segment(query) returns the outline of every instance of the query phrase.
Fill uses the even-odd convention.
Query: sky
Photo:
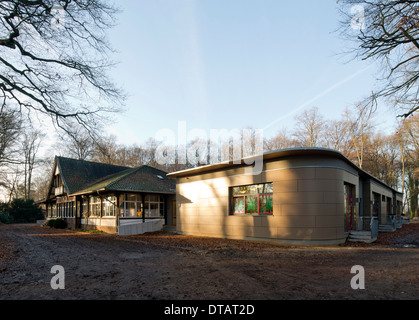
[[[292,130],[295,114],[315,106],[326,119],[339,119],[345,108],[368,96],[377,86],[377,80],[381,75],[379,66],[369,61],[359,61],[344,53],[351,44],[341,38],[337,30],[339,21],[338,4],[333,0],[303,0],[297,1],[263,0],[122,0],[116,3],[122,11],[118,17],[118,25],[109,31],[109,41],[116,51],[112,58],[119,64],[111,72],[111,76],[117,85],[123,88],[128,95],[124,113],[115,117],[115,122],[106,130],[118,138],[119,143],[127,145],[144,143],[148,138],[154,138],[160,130],[167,129],[177,134],[179,122],[186,123],[186,130],[201,129],[210,134],[210,130],[239,129],[249,126],[264,130],[264,137],[270,137],[284,127]],[[388,131],[394,127],[396,114],[387,107],[380,105],[377,130]]]

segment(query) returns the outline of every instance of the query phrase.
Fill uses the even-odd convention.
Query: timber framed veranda
[[[48,198],[45,202],[46,207],[47,219],[54,219],[61,218],[67,221],[70,228],[79,229],[95,229],[111,233],[118,233],[121,226],[137,224],[152,220],[159,220],[161,225],[172,225],[175,221],[172,216],[175,203],[175,185],[173,181],[167,178],[165,172],[148,166],[142,166],[138,168],[130,168],[65,158],[56,157]]]

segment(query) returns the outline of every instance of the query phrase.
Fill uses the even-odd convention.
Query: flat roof
[[[167,174],[167,177],[173,178],[184,177],[231,169],[231,168],[244,167],[248,167],[253,166],[248,164],[252,159],[256,159],[262,156],[264,161],[279,159],[292,156],[303,156],[312,155],[329,156],[343,160],[345,162],[358,171],[358,172],[361,177],[373,180],[394,191],[400,194],[402,193],[389,186],[382,181],[360,168],[340,152],[332,149],[324,148],[290,148],[288,149],[283,149],[264,153],[263,155],[246,157],[241,159],[202,166]]]

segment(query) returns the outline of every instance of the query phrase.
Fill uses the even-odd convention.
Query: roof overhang
[[[103,193],[103,192],[112,193],[112,192],[117,193],[143,193],[154,194],[171,195],[175,195],[177,191],[169,192],[152,191],[148,190],[127,190],[117,189],[119,190],[114,189],[110,189],[102,188],[104,189],[93,190],[86,192],[80,192],[69,195],[72,196],[85,196],[97,194],[97,195]]]
[[[343,160],[347,161],[351,164],[356,167],[354,164],[341,153],[337,151],[329,149],[323,148],[292,148],[290,149],[283,149],[271,152],[264,153],[263,155],[247,157],[241,159],[213,164],[203,166],[185,170],[167,174],[167,177],[173,178],[190,176],[191,175],[196,175],[215,171],[231,169],[232,168],[252,166],[254,164],[248,164],[254,162],[262,157],[264,161],[268,161],[292,156],[323,155],[327,155],[340,158]]]
[[[289,148],[265,153],[262,155],[244,158],[234,161],[223,162],[194,168],[176,172],[167,174],[167,177],[176,179],[177,178],[181,178],[208,173],[242,167],[248,167],[253,166],[255,162],[262,157],[263,161],[272,161],[295,156],[328,156],[340,159],[355,169],[361,178],[367,179],[371,179],[400,194],[400,192],[392,188],[356,165],[344,155],[338,151],[326,148]]]

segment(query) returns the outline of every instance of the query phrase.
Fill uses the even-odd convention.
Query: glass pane
[[[127,194],[127,201],[140,201],[141,203],[141,195],[139,194]]]
[[[150,206],[150,217],[159,217],[159,204],[151,203]]]
[[[260,196],[260,213],[263,214],[272,214],[273,212],[273,199],[272,195],[264,195]]]
[[[142,217],[141,203],[139,202],[137,202],[135,203],[136,207],[136,216],[138,217]]]
[[[115,216],[116,214],[116,204],[117,200],[115,196],[111,196],[107,198],[108,209],[109,213],[108,215],[111,216]]]
[[[88,210],[88,201],[86,200],[87,201],[83,201],[83,205],[82,208],[83,206],[83,211],[84,213],[88,212],[89,208]]]
[[[273,193],[273,184],[271,183],[267,183],[269,184],[262,184],[258,185],[258,190],[259,194],[268,194]]]
[[[235,187],[232,188],[233,198],[232,196],[233,206],[232,214],[273,214],[273,183],[267,183],[265,184],[261,184],[245,186]],[[259,200],[260,198],[262,202],[260,205]]]
[[[158,202],[159,200],[159,196],[155,195],[147,195],[145,199],[146,202]]]
[[[135,217],[136,215],[136,207],[134,202],[128,202],[126,203],[127,215],[125,216],[131,217]]]
[[[108,216],[115,216],[115,207],[112,203],[108,203],[105,208],[106,214]]]
[[[249,196],[247,197],[246,198],[246,214],[251,214],[258,213],[258,200],[257,196]]]
[[[258,186],[256,185],[251,185],[253,186],[248,186],[247,189],[247,193],[250,194],[257,194],[258,192]]]
[[[235,197],[237,198],[233,198],[233,214],[244,214],[245,211],[244,206],[245,208],[244,202],[245,198],[243,197]]]
[[[233,188],[233,194],[234,196],[246,194],[247,192],[247,187],[245,186],[241,186],[243,187],[237,187]]]

